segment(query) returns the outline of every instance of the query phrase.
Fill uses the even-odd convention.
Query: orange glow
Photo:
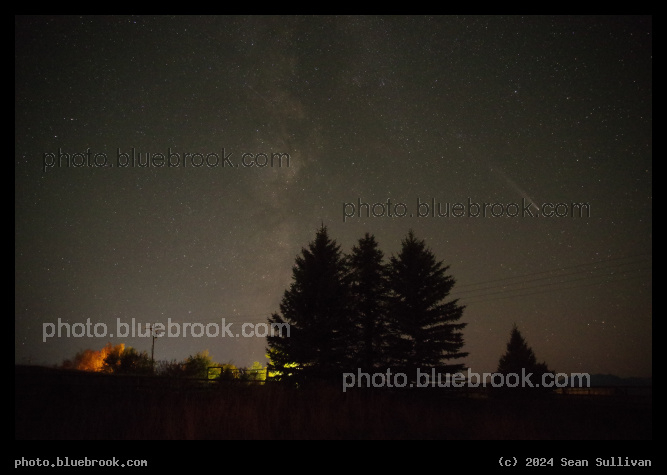
[[[73,368],[79,370],[97,372],[110,371],[111,369],[105,362],[105,360],[108,356],[113,354],[119,356],[123,353],[125,346],[123,343],[113,346],[108,342],[106,346],[99,351],[87,349],[77,354],[73,362]],[[120,362],[119,358],[116,359],[118,365]]]

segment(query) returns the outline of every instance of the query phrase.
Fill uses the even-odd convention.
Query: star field
[[[611,373],[621,376],[652,376],[652,21],[650,17],[491,16],[389,17],[40,16],[15,18],[15,362],[56,365],[84,348],[100,349],[108,340],[150,351],[151,338],[43,338],[44,322],[103,322],[115,331],[116,321],[161,322],[265,322],[290,284],[293,261],[323,222],[346,253],[367,232],[374,234],[386,257],[396,253],[410,228],[448,265],[457,282],[451,295],[464,305],[466,364],[477,372],[494,371],[515,322],[538,358],[559,372]],[[156,344],[156,359],[179,360],[207,348],[216,361],[246,366],[265,361],[264,338],[161,338]],[[540,216],[418,217],[418,203],[516,203],[521,211],[525,199]],[[345,204],[388,202],[405,204],[405,217],[344,215]],[[105,166],[73,166],[73,158],[45,166],[45,155],[86,153],[106,154]],[[545,217],[543,203],[588,203],[591,216]],[[191,155],[185,166],[138,166],[150,156]],[[289,166],[257,166],[274,154],[289,154]],[[219,166],[197,161],[196,154],[220,156]],[[141,157],[119,167],[118,156],[133,152]]]

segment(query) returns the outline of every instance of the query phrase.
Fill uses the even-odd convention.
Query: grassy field
[[[44,368],[17,368],[15,374],[15,439],[20,440],[73,440],[206,439],[221,440],[238,439],[255,440],[278,439],[396,439],[505,440],[509,439],[586,440],[652,440],[652,409],[650,401],[641,403],[603,398],[556,397],[526,401],[449,397],[442,391],[419,391],[404,389],[392,392],[375,389],[341,391],[341,387],[320,387],[295,390],[277,384],[251,385],[232,383],[201,387],[180,382],[63,371]]]

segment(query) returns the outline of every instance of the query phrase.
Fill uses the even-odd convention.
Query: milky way
[[[67,337],[44,338],[44,323],[103,323],[112,334],[118,321],[214,323],[259,324],[275,311],[290,281],[294,259],[323,223],[345,252],[369,231],[389,258],[411,228],[447,266],[457,282],[452,294],[464,305],[466,364],[478,372],[494,370],[515,322],[538,358],[559,372],[613,373],[622,376],[652,375],[652,22],[650,17],[143,17],[68,17],[16,17],[15,29],[15,362],[56,365],[85,348],[100,349],[109,341],[150,351],[151,338]],[[173,361],[208,348],[214,360],[244,366],[265,361],[265,339],[202,336],[158,339],[155,358]],[[389,217],[381,206],[344,220],[345,203],[388,203],[404,205],[405,215]],[[460,202],[462,216],[434,216],[433,205],[452,210]],[[538,200],[527,215],[521,198]],[[548,209],[560,216],[543,216]]]

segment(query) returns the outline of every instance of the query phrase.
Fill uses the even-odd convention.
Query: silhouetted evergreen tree
[[[514,325],[506,348],[506,352],[502,355],[499,361],[497,372],[506,376],[510,374],[516,374],[518,377],[518,385],[514,389],[506,384],[503,387],[501,393],[511,390],[516,393],[515,389],[522,389],[524,392],[534,389],[540,390],[551,389],[542,387],[542,379],[544,374],[549,373],[554,374],[544,362],[538,363],[535,355],[532,349],[527,344],[516,325]],[[530,380],[534,386],[532,389],[529,385],[523,385],[522,379],[524,375],[532,374]],[[553,378],[549,378],[547,382],[551,384],[555,382]]]
[[[383,348],[387,332],[386,316],[387,312],[387,293],[388,289],[385,266],[383,262],[384,254],[379,248],[375,237],[367,233],[359,240],[358,245],[353,247],[352,252],[348,257],[348,262],[350,273],[352,316],[357,335],[352,344],[357,346],[353,349],[359,367],[366,371],[385,365]]]
[[[438,261],[423,240],[417,240],[411,230],[406,238],[402,242],[402,247],[398,255],[391,258],[388,268],[390,293],[389,298],[389,319],[391,333],[388,340],[388,347],[391,365],[396,369],[400,368],[414,379],[417,368],[425,371],[434,368],[440,373],[460,371],[464,369],[464,364],[447,364],[448,360],[466,357],[467,353],[460,351],[464,343],[461,331],[467,324],[459,322],[465,307],[458,305],[457,300],[445,301],[455,283],[454,278],[446,274],[449,267]]]
[[[282,373],[279,379],[289,379],[298,383],[315,379],[329,379],[340,381],[342,373],[353,366],[353,356],[348,349],[354,334],[349,307],[349,285],[345,263],[339,245],[329,237],[326,227],[322,226],[311,243],[297,256],[293,271],[293,281],[289,289],[285,291],[280,307],[280,314],[274,313],[269,319],[269,323],[286,323],[290,325],[289,334],[267,336],[268,352],[274,371]]]

